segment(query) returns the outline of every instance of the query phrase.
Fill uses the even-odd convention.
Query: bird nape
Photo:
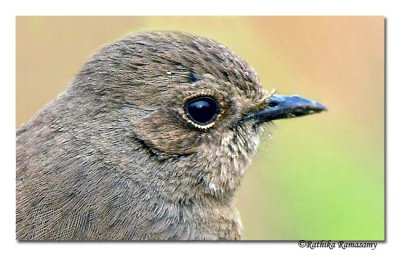
[[[103,48],[86,62],[65,92],[51,102],[32,119],[17,130],[16,211],[16,236],[18,240],[188,240],[241,239],[241,225],[239,215],[233,203],[233,199],[249,162],[256,151],[259,139],[267,123],[277,119],[307,115],[325,110],[323,105],[298,96],[286,96],[269,93],[263,89],[255,72],[244,60],[218,42],[202,37],[176,32],[150,32],[134,34]]]

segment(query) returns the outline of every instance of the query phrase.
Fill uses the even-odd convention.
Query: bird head
[[[105,105],[108,113],[98,110],[106,117],[97,119],[101,122],[115,122],[129,131],[133,143],[139,143],[142,147],[143,155],[147,160],[140,163],[152,162],[155,167],[149,172],[163,172],[162,168],[169,168],[168,175],[164,175],[161,179],[168,179],[174,177],[181,179],[181,183],[174,181],[174,186],[182,186],[189,190],[221,197],[232,194],[238,187],[246,166],[256,151],[259,140],[266,124],[276,119],[300,116],[318,112],[325,109],[321,104],[298,96],[288,96],[278,95],[264,90],[254,70],[242,59],[230,50],[218,42],[202,37],[175,32],[153,32],[134,34],[103,48],[88,61],[77,76],[75,87],[79,86],[81,94],[91,95],[94,104],[88,107],[94,111]],[[136,159],[132,159],[130,169],[135,170]],[[130,141],[124,140],[123,148]]]

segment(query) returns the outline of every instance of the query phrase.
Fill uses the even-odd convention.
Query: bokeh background
[[[64,90],[85,60],[102,46],[133,32],[153,30],[178,30],[205,36],[218,40],[247,60],[257,72],[265,88],[269,90],[275,88],[280,94],[298,94],[320,101],[328,107],[328,112],[296,119],[276,121],[270,139],[266,136],[255,159],[249,168],[238,194],[237,205],[242,216],[244,240],[381,240],[385,239],[384,142],[384,32],[385,21],[383,17],[17,17],[16,44],[17,71],[16,84],[16,127],[27,121],[44,105]]]

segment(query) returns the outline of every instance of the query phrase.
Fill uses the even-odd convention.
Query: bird
[[[274,120],[303,116],[327,110],[325,106],[313,100],[295,95],[282,95],[264,89],[254,69],[244,60],[218,41],[184,32],[174,31],[149,31],[134,33],[103,47],[82,66],[65,91],[51,101],[16,131],[16,240],[242,240],[240,215],[234,204],[235,196],[248,165],[256,152],[261,136]]]

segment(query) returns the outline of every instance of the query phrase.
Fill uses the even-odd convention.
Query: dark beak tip
[[[320,113],[324,111],[328,111],[328,109],[322,104],[318,102],[304,98],[301,100],[305,102],[299,102],[299,105],[294,104],[292,109],[288,108],[288,112],[294,115],[293,116],[293,117],[297,117],[314,114]]]
[[[315,102],[315,109],[317,112],[328,111],[327,107],[322,104],[318,102]]]

